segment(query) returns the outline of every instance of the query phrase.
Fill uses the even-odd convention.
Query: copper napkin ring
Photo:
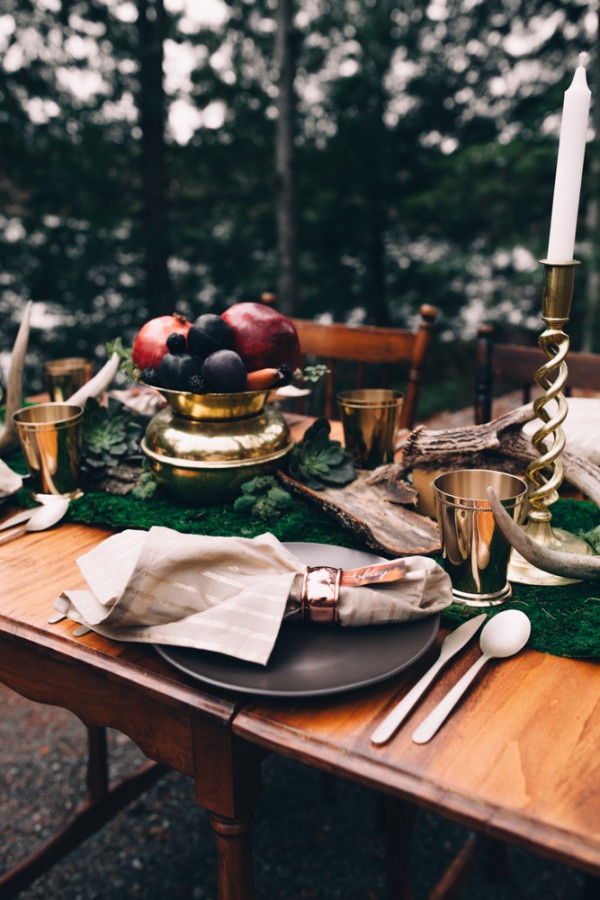
[[[321,566],[317,567],[307,567],[304,573],[301,594],[301,615],[303,620],[318,623],[339,623],[339,614],[338,605],[340,581],[342,573],[340,569],[331,567]]]

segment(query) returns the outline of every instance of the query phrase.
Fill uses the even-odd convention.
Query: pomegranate
[[[134,365],[142,371],[147,368],[158,368],[163,357],[167,352],[167,338],[174,333],[179,333],[187,337],[191,324],[184,316],[178,313],[162,316],[149,320],[142,326],[135,339],[132,351],[132,358]]]
[[[242,302],[232,306],[221,315],[233,332],[233,349],[239,354],[249,371],[266,368],[276,368],[286,364],[293,372],[301,363],[300,343],[296,329],[290,319],[277,311],[263,304],[254,302]]]

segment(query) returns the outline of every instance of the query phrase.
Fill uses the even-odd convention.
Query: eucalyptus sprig
[[[121,338],[117,337],[114,341],[106,344],[106,348],[110,358],[114,352],[117,354],[120,360],[120,370],[129,378],[135,381],[139,380],[141,373],[139,368],[133,363],[132,354],[132,348],[127,348],[123,346]]]
[[[341,487],[356,479],[353,456],[344,449],[339,441],[331,440],[329,436],[331,428],[328,419],[322,418],[315,421],[307,430],[301,442],[292,449],[289,459],[289,471],[291,476],[314,490],[322,490],[327,486]]]
[[[323,377],[329,373],[328,367],[324,364],[315,364],[306,366],[302,369],[295,370],[293,374],[293,381],[299,383],[316,383]]]

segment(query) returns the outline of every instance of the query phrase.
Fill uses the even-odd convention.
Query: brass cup
[[[511,597],[512,591],[507,576],[511,546],[497,527],[486,493],[486,487],[491,486],[507,511],[518,521],[527,490],[526,482],[516,476],[493,470],[457,470],[444,473],[434,480],[433,485],[444,567],[452,580],[454,601],[470,606],[482,607],[499,605]]]
[[[42,403],[17,410],[13,416],[30,476],[30,486],[34,499],[43,502],[49,498],[58,496],[72,499],[82,495],[78,484],[82,433],[83,408],[76,405],[57,403]]]
[[[92,377],[93,371],[93,365],[90,360],[79,357],[52,360],[45,363],[43,367],[44,381],[52,402],[64,403]]]
[[[340,410],[346,448],[353,456],[358,468],[369,469],[392,462],[394,458],[395,442],[404,395],[396,391],[385,389],[359,389],[342,392],[336,397]]]

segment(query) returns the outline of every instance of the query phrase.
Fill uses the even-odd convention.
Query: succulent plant
[[[341,487],[356,479],[353,456],[341,446],[340,442],[329,439],[330,423],[326,418],[316,420],[307,430],[301,442],[293,448],[289,460],[289,471],[291,476],[314,490],[322,490],[326,486]]]
[[[142,426],[133,420],[129,412],[120,405],[109,403],[108,407],[102,406],[94,397],[87,400],[85,408],[83,427],[82,458],[82,473],[89,478],[99,478],[104,476],[109,468],[115,467],[120,463],[140,456],[139,442],[142,434]]]

